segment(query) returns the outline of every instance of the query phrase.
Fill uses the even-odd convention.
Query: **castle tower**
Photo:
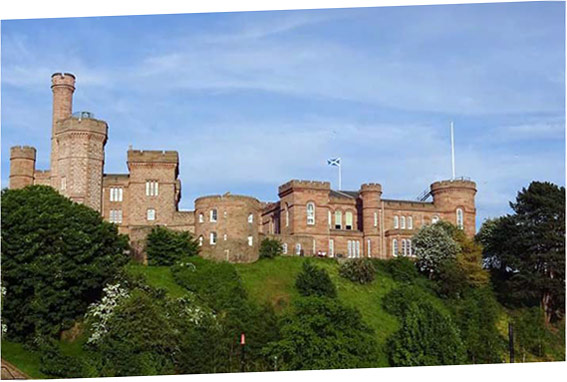
[[[471,180],[449,180],[436,182],[431,185],[431,194],[433,198],[433,203],[439,213],[441,218],[461,227],[469,237],[474,236],[476,229],[476,213],[475,204],[476,184]]]
[[[104,147],[107,140],[108,127],[106,122],[95,119],[91,113],[82,112],[61,120],[56,123],[55,133],[58,175],[51,178],[57,182],[51,185],[62,194],[77,202],[82,203],[100,212],[102,211],[102,183],[104,160]]]
[[[51,87],[53,95],[52,129],[51,146],[51,183],[53,187],[57,189],[60,182],[58,178],[59,173],[58,168],[59,151],[56,137],[56,128],[58,121],[63,120],[70,117],[72,113],[72,99],[75,88],[75,75],[68,73],[54,73],[51,78],[52,83]]]
[[[9,185],[10,189],[19,189],[33,184],[35,168],[36,154],[36,150],[34,147],[24,146],[15,146],[10,149],[10,180]]]
[[[362,230],[364,234],[364,252],[363,256],[370,256],[374,257],[381,252],[380,231],[380,206],[382,191],[381,185],[376,183],[368,183],[362,185],[359,194],[362,201]]]

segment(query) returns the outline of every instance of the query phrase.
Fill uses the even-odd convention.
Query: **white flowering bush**
[[[1,328],[1,338],[5,338],[4,337],[7,332],[7,325],[4,323],[2,323]],[[2,305],[3,305],[4,300],[7,293],[7,291],[5,287],[3,286],[1,287]]]
[[[117,306],[124,300],[129,297],[129,291],[125,288],[119,283],[111,285],[112,284],[107,284],[103,290],[103,297],[99,302],[91,304],[88,309],[86,316],[87,321],[91,324],[91,334],[87,342],[92,344],[97,342],[108,332],[107,324]]]
[[[414,246],[418,269],[429,276],[430,278],[438,272],[442,263],[447,260],[455,258],[460,249],[459,245],[455,242],[447,231],[439,224],[425,225],[416,233],[412,239],[412,245]]]

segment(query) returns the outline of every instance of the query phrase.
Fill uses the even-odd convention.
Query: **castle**
[[[105,219],[117,225],[120,232],[129,235],[134,255],[144,261],[144,239],[153,226],[160,225],[176,230],[190,231],[198,240],[204,257],[235,262],[249,262],[257,260],[260,241],[265,237],[276,238],[282,242],[284,254],[293,255],[343,257],[371,257],[384,258],[413,255],[411,236],[422,226],[442,219],[457,225],[470,237],[475,233],[475,202],[476,186],[474,182],[462,179],[434,182],[430,187],[431,202],[383,199],[381,185],[376,183],[362,184],[358,191],[332,190],[329,182],[292,180],[279,187],[279,200],[275,202],[262,202],[253,197],[228,194],[201,197],[195,200],[195,211],[180,211],[181,183],[179,179],[179,159],[177,151],[150,151],[129,149],[127,153],[128,174],[104,174],[104,149],[107,139],[108,125],[87,112],[72,113],[72,103],[76,77],[68,73],[54,73],[51,78],[53,105],[50,170],[35,169],[36,149],[28,146],[13,146],[10,151],[10,188],[15,189],[35,184],[49,185],[72,200],[86,205],[100,212]]]

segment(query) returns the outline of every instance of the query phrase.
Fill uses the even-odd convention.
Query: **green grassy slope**
[[[167,290],[169,295],[173,298],[178,298],[187,295],[187,290],[182,287],[175,282],[171,273],[170,267],[166,266],[147,266],[133,262],[127,265],[127,271],[133,275],[142,275],[150,286]]]
[[[36,352],[30,351],[24,348],[22,344],[11,342],[6,340],[2,340],[1,345],[2,348],[1,353],[2,358],[11,363],[32,378],[39,379],[47,378],[47,376],[40,372],[40,354]]]

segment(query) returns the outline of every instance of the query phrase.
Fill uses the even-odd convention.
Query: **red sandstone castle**
[[[279,201],[271,203],[262,202],[252,197],[227,194],[201,197],[195,200],[195,211],[180,211],[178,207],[181,195],[181,183],[179,179],[179,160],[177,151],[157,151],[127,150],[128,174],[104,174],[104,149],[107,139],[108,126],[104,121],[95,119],[92,114],[86,112],[72,113],[72,99],[75,88],[75,76],[67,73],[52,74],[53,110],[50,170],[35,170],[36,149],[28,146],[12,146],[10,154],[10,188],[20,188],[34,184],[49,185],[76,202],[84,204],[100,212],[106,220],[118,225],[120,232],[129,235],[135,254],[143,257],[144,238],[153,225],[162,225],[173,229],[190,231],[199,240],[203,256],[233,262],[249,262],[257,259],[260,240],[265,237],[277,238],[282,242],[284,253],[290,255],[313,255],[386,258],[396,256],[412,256],[411,236],[422,226],[442,219],[455,224],[471,237],[475,232],[475,183],[467,180],[453,180],[436,182],[431,185],[432,202],[382,199],[382,186],[376,183],[363,184],[358,191],[331,190],[329,182],[291,180],[279,187]]]

